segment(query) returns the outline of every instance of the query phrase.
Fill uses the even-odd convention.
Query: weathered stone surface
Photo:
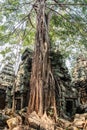
[[[77,127],[73,126],[70,127],[69,126],[67,130],[79,130]]]
[[[59,122],[60,120],[63,124],[66,129],[67,127],[71,126],[72,123],[70,121],[63,119],[59,119]]]
[[[63,57],[59,51],[55,52],[51,52],[50,55],[51,62],[54,75],[55,75],[56,85],[56,96],[57,104],[59,113],[59,117],[60,116],[67,119],[73,115],[74,115],[76,111],[76,107],[78,106],[78,91],[72,86],[71,82],[71,78],[69,72],[68,74],[68,69],[65,64],[65,62],[63,58]]]
[[[33,112],[29,115],[28,120],[30,127],[36,128],[36,129],[40,127],[40,123],[41,119],[39,117],[36,113],[35,111]]]
[[[15,79],[15,74],[13,66],[13,64],[9,63],[5,65],[2,70],[0,74],[0,98],[1,104],[0,105],[0,109],[4,109],[6,107],[11,108],[12,102],[12,94],[11,94],[13,87]],[[3,94],[2,93],[1,95],[2,91],[4,91]]]
[[[56,127],[56,130],[64,130],[64,129],[60,127]]]
[[[74,126],[80,129],[84,128],[85,122],[86,121],[80,120],[76,120],[73,124]]]
[[[78,89],[79,93],[80,101],[81,104],[87,104],[87,57],[85,57],[82,55],[80,55],[77,59],[77,61],[72,73],[73,81],[74,86]]]
[[[11,130],[15,127],[22,124],[22,120],[20,116],[15,116],[17,117],[13,117],[7,120],[7,124],[10,130]]]
[[[52,67],[55,74],[56,75],[62,80],[65,80],[63,81],[68,82],[68,85],[69,85],[69,84],[71,80],[70,74],[68,73],[68,69],[65,64],[65,61],[63,57],[59,51],[55,52],[51,51],[50,56]],[[68,87],[69,87],[69,86],[68,86]]]
[[[4,66],[0,74],[0,84],[4,86],[13,86],[13,85],[15,78],[15,74],[13,66],[13,64],[11,64],[10,62]]]
[[[76,83],[81,81],[85,81],[87,76],[87,70],[86,69],[87,65],[87,61],[86,57],[82,56],[84,55],[79,55],[79,58],[78,56],[77,61],[73,71],[73,79]]]
[[[18,126],[12,129],[13,130],[24,130],[23,126]]]
[[[25,91],[30,88],[27,87],[29,87],[29,83],[31,70],[32,57],[31,56],[32,54],[28,48],[26,48],[22,55],[21,60],[22,58],[22,61],[19,67],[19,69],[17,74],[16,83],[16,91],[21,90],[21,91]]]
[[[15,82],[16,83],[15,90],[15,95],[16,109],[19,110],[23,108],[28,106],[28,102],[29,98],[30,86],[29,88],[30,84],[29,86],[30,81],[31,69],[31,65],[32,61],[31,54],[32,54],[28,48],[26,49],[25,49],[24,53],[23,53],[21,58],[22,60],[20,65],[19,66],[18,72],[17,75]]]
[[[83,113],[85,114],[76,114],[74,118],[74,120],[75,121],[71,122],[71,126],[69,128],[68,126],[68,130],[75,130],[73,129],[77,130],[81,129],[82,130],[86,130],[87,124],[87,113]]]

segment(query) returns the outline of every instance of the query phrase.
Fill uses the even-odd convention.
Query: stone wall
[[[76,87],[79,92],[80,98],[80,103],[84,105],[85,104],[87,104],[87,58],[82,55],[80,55],[77,59],[76,64],[73,70],[72,77],[73,75],[73,83],[75,87]]]
[[[71,76],[70,75],[68,71],[68,69],[65,64],[65,61],[63,57],[59,51],[58,50],[55,54],[55,52],[51,52],[51,55],[50,55],[52,67],[55,78],[56,84],[56,95],[57,103],[58,109],[57,107],[60,116],[66,117],[67,116],[71,116],[75,114],[76,110],[76,109],[79,105],[78,100],[78,91],[76,90],[72,84]]]
[[[3,102],[1,103],[0,104],[0,108],[5,108],[6,107],[11,108],[12,106],[12,94],[11,94],[13,87],[15,79],[15,74],[13,66],[13,64],[9,62],[9,63],[6,64],[3,68],[0,74],[0,94],[1,92],[0,97],[0,102]],[[2,93],[3,91],[3,95]]]
[[[31,56],[32,54],[28,48],[26,49],[25,49],[24,53],[22,55],[21,60],[22,60],[20,65],[19,68],[15,82],[16,82],[15,95],[16,95],[15,100],[16,100],[16,104],[19,103],[20,105],[18,108],[17,104],[16,107],[18,110],[20,108],[21,109],[24,107],[28,106],[29,92],[30,89],[29,88],[30,85],[29,84],[30,80],[31,70],[32,57]]]

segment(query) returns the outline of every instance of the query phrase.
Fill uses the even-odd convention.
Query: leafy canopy
[[[79,53],[83,53],[85,56],[87,52],[87,5],[87,0],[78,0],[80,1],[74,0],[46,0],[46,13],[47,13],[51,14],[51,18],[49,28],[49,34],[51,45],[52,48],[56,49],[60,49],[65,58],[69,58],[72,62],[79,54]],[[33,48],[34,38],[35,40],[36,22],[36,15],[35,8],[37,5],[37,1],[39,0],[2,0],[0,2],[1,9],[0,7],[0,47],[2,47],[9,43],[10,47],[8,45],[8,47],[1,50],[1,54],[3,54],[3,56],[13,50],[12,48],[17,45],[19,49],[19,53],[16,54],[18,54],[27,46],[31,46],[29,47]]]

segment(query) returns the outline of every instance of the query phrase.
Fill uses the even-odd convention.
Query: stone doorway
[[[71,116],[72,116],[73,112],[73,101],[71,100],[66,100],[66,115]]]
[[[6,102],[5,104],[6,99],[6,95],[5,90],[1,89],[0,90],[0,108],[1,110],[5,108]]]
[[[21,108],[21,100],[22,99],[18,98],[16,100],[16,110],[20,110]]]

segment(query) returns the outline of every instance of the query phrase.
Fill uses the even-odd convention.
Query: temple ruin
[[[0,109],[4,109],[6,107],[11,108],[12,106],[12,92],[15,79],[15,73],[13,68],[13,64],[9,62],[9,63],[6,64],[3,68],[0,74]]]
[[[3,69],[0,75],[0,98],[2,103],[0,105],[0,109],[4,109],[5,107],[12,108],[12,102],[14,97],[15,99],[15,110],[20,110],[28,106],[29,95],[30,89],[30,78],[31,74],[32,58],[32,52],[27,48],[26,48],[22,55],[21,59],[21,63],[20,63],[17,75],[16,77],[15,74],[13,70],[13,67],[11,63],[6,64]],[[56,99],[57,109],[58,115],[65,118],[73,116],[76,112],[76,110],[79,105],[79,94],[77,90],[73,84],[72,86],[72,80],[69,73],[64,61],[63,57],[59,51],[55,52],[51,51],[50,56],[52,67],[52,72],[53,70],[56,86],[56,90],[55,88],[56,94]]]
[[[52,69],[55,76],[56,86],[56,96],[57,102],[56,102],[58,107],[57,109],[59,116],[65,117],[66,116],[72,116],[76,111],[77,106],[78,108],[78,93],[76,89],[71,85],[71,78],[68,72],[68,70],[65,64],[65,62],[62,56],[58,50],[58,52],[54,52],[52,51],[50,55],[50,57],[52,65]],[[25,107],[27,107],[28,103],[29,95],[29,84],[31,72],[32,55],[28,48],[27,48],[22,55],[22,61],[19,67],[18,73],[16,79],[15,96],[16,105],[16,109],[21,109]]]

